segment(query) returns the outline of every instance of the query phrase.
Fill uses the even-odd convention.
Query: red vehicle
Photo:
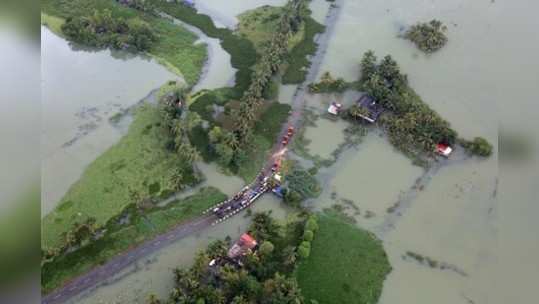
[[[287,131],[287,135],[289,136],[292,136],[294,133],[294,127],[290,126],[289,127]]]
[[[443,143],[439,143],[436,147],[436,153],[437,153],[442,156],[446,157],[446,158],[450,156],[450,155],[453,151],[452,147],[451,147],[448,145]]]
[[[282,145],[285,146],[287,145],[289,141],[288,137],[284,137],[282,141]]]

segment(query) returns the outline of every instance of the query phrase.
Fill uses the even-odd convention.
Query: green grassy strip
[[[296,273],[297,279],[306,301],[315,300],[320,304],[341,303],[356,303],[360,304],[377,303],[386,275],[390,272],[391,268],[381,243],[370,233],[359,229],[352,225],[346,223],[334,215],[322,214],[318,220],[319,229],[313,241],[310,257],[300,264]]]
[[[57,34],[62,36],[61,26],[65,23],[65,19],[53,16],[48,15],[44,13],[41,13],[41,24],[47,26],[52,32],[57,33]]]
[[[186,82],[192,85],[198,80],[203,65],[207,56],[206,46],[202,45],[195,45],[194,43],[198,38],[192,33],[181,27],[175,25],[170,22],[143,12],[123,6],[112,0],[43,0],[41,9],[46,17],[43,22],[47,22],[52,30],[62,36],[61,28],[58,24],[58,20],[64,20],[71,17],[84,16],[88,16],[93,14],[95,10],[100,11],[107,9],[111,11],[113,17],[118,18],[124,18],[128,20],[135,19],[139,19],[147,22],[158,37],[157,41],[153,43],[149,50],[149,54],[154,57],[163,65],[176,74],[180,74],[185,78]],[[52,18],[57,19],[51,23]]]
[[[199,13],[193,8],[175,3],[159,0],[149,0],[156,8],[186,23],[194,26],[200,29],[209,37],[220,39],[222,48],[231,55],[231,65],[238,70],[235,76],[236,83],[234,93],[235,98],[240,98],[251,83],[251,67],[256,63],[257,57],[256,51],[252,42],[247,39],[234,34],[234,32],[226,28],[217,28],[209,16]]]
[[[143,197],[159,196],[163,193],[170,192],[170,182],[175,170],[179,167],[187,181],[185,183],[191,184],[196,182],[191,166],[184,163],[176,153],[166,148],[170,138],[168,132],[161,124],[161,115],[156,106],[147,104],[138,109],[127,135],[88,166],[83,175],[69,190],[63,198],[56,209],[44,217],[42,224],[42,248],[57,248],[63,241],[61,234],[68,231],[75,222],[82,222],[89,217],[94,217],[99,225],[104,225],[109,219],[117,214],[126,206],[133,203],[133,192]],[[160,189],[158,193],[152,193],[149,187],[156,183]]]
[[[287,59],[289,65],[282,78],[283,84],[299,84],[305,81],[308,68],[310,67],[310,62],[307,57],[315,54],[318,46],[314,41],[314,36],[325,31],[325,27],[316,21],[311,17],[306,17],[304,22],[305,30],[304,39],[291,50]]]
[[[116,255],[169,230],[181,223],[197,217],[205,210],[220,201],[226,199],[226,195],[214,188],[204,188],[198,193],[179,201],[175,201],[162,208],[157,207],[144,212],[139,211],[131,205],[126,207],[122,213],[123,216],[129,215],[129,223],[124,225],[119,224],[119,216],[112,219],[106,224],[107,231],[106,235],[97,241],[92,242],[76,251],[70,253],[44,265],[41,272],[42,290],[44,294],[48,293],[68,281],[88,271],[97,265],[105,263]]]

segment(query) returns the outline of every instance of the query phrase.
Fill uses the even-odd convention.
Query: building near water
[[[342,108],[342,104],[334,102],[332,102],[329,107],[327,112],[333,115],[338,115]]]
[[[358,115],[368,122],[373,123],[377,121],[377,120],[383,112],[384,111],[383,107],[374,100],[374,98],[369,95],[365,94],[357,101],[357,105],[361,108],[365,109],[366,110],[366,114],[360,114]]]
[[[237,259],[250,253],[257,249],[256,248],[258,244],[256,240],[250,235],[247,233],[243,233],[245,234],[242,234],[239,240],[235,242],[229,250],[228,253],[228,257],[232,259]]]

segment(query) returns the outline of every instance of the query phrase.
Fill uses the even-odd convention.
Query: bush
[[[261,244],[260,249],[260,254],[263,256],[267,256],[272,253],[274,249],[274,245],[269,241],[265,241]]]
[[[479,156],[483,157],[487,157],[491,155],[492,153],[493,148],[491,144],[485,139],[481,137],[476,137],[473,141],[469,141],[462,139],[460,139],[461,145],[466,149],[468,153]]]
[[[304,232],[303,239],[308,242],[311,242],[313,240],[314,236],[314,235],[313,231],[309,230],[305,230]]]
[[[439,21],[434,19],[427,23],[419,23],[411,27],[404,35],[405,38],[413,42],[418,48],[424,52],[429,53],[435,52],[440,49],[446,44],[448,40],[444,32],[448,29],[448,28]]]
[[[312,217],[310,217],[306,222],[305,226],[305,230],[309,230],[313,232],[316,232],[318,229],[319,228],[318,225],[316,218]]]
[[[315,83],[309,84],[308,88],[311,93],[341,93],[348,89],[349,84],[344,81],[344,79],[340,78],[336,79],[332,77],[332,75],[328,72],[326,72],[322,75],[320,83]]]
[[[301,245],[299,246],[298,251],[298,255],[303,259],[307,259],[310,255],[311,248],[310,243],[311,242],[305,242]],[[309,245],[304,245],[304,243],[308,244]]]

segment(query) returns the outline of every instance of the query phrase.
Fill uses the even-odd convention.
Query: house
[[[384,111],[383,107],[374,100],[374,98],[369,95],[365,94],[359,99],[357,103],[359,107],[365,110],[365,114],[359,113],[358,115],[368,122],[373,123],[377,121],[377,120],[383,112]]]
[[[246,233],[245,233],[243,234],[242,234],[239,240],[235,242],[228,252],[228,257],[232,259],[236,259],[246,255],[251,252],[253,252],[258,244],[256,240],[250,235]]]
[[[332,102],[329,107],[327,111],[331,114],[334,115],[338,115],[342,108],[342,104],[334,102]]]
[[[440,143],[436,145],[436,153],[442,156],[447,157],[452,153],[453,149],[448,145],[443,143]]]

